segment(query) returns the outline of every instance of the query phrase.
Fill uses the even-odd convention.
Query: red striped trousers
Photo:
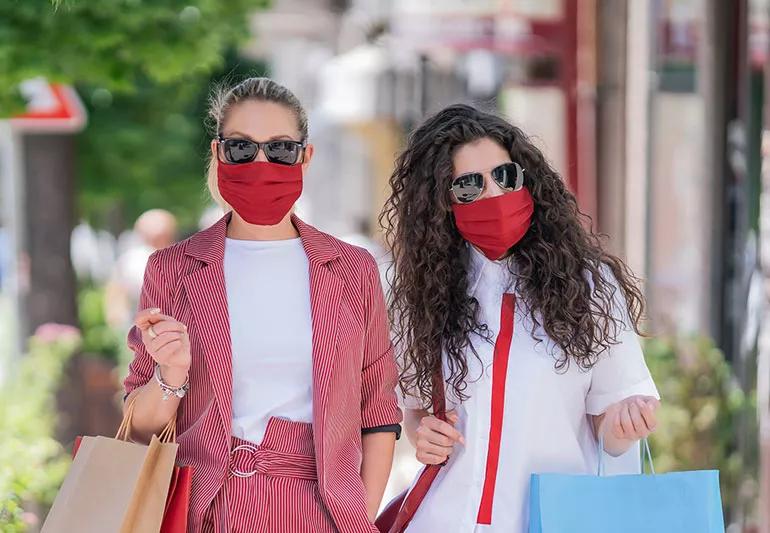
[[[313,441],[312,425],[279,418],[270,418],[262,444],[258,445],[233,436],[230,458],[230,472],[226,481],[204,516],[202,531],[206,533],[335,533],[334,523],[321,498],[317,480]]]

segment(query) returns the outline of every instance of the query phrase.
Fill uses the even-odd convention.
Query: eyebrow
[[[222,135],[223,137],[236,136],[245,138],[254,142],[258,142],[254,138],[247,134],[238,131],[234,131],[227,135]],[[290,140],[294,141],[294,138],[285,134],[281,134],[283,135],[278,135],[272,136],[267,139],[267,142],[275,140]]]

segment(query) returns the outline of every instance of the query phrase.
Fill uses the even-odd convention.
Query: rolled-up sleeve
[[[139,309],[160,308],[162,313],[170,315],[171,307],[171,296],[169,288],[165,281],[161,271],[157,251],[150,256],[146,266],[139,304]],[[152,378],[154,369],[154,361],[146,349],[142,340],[140,330],[135,326],[129,330],[127,341],[128,346],[134,353],[134,357],[129,366],[129,372],[124,381],[125,398],[135,389],[144,385]]]
[[[589,415],[602,415],[610,405],[632,396],[640,395],[651,396],[660,399],[658,391],[647,366],[638,336],[632,328],[625,300],[616,285],[616,295],[614,305],[614,316],[622,324],[614,344],[600,356],[591,370],[591,383],[586,398],[586,410]]]
[[[402,414],[398,404],[396,389],[398,381],[398,372],[389,333],[387,315],[382,287],[374,259],[370,258],[367,267],[365,285],[366,289],[366,321],[362,375],[362,403],[361,407],[362,429],[366,434],[373,429],[388,426],[398,426],[402,420]]]

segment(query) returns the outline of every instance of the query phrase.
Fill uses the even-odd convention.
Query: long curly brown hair
[[[529,231],[511,250],[507,260],[518,292],[536,329],[541,327],[553,348],[556,371],[565,371],[573,361],[583,369],[591,368],[598,356],[614,344],[622,328],[631,327],[638,333],[644,305],[637,279],[620,259],[604,251],[598,236],[581,225],[582,215],[575,199],[541,153],[518,128],[499,117],[465,105],[452,105],[433,115],[409,136],[406,147],[397,159],[390,181],[392,191],[379,218],[393,255],[390,313],[402,367],[401,386],[403,392],[421,397],[425,406],[430,405],[433,374],[441,365],[442,350],[446,355],[449,375],[445,377],[459,400],[465,399],[469,352],[478,357],[469,340],[473,332],[491,341],[487,325],[479,322],[479,302],[469,294],[468,270],[470,249],[455,225],[449,189],[453,174],[453,154],[461,145],[489,137],[509,152],[511,159],[525,167],[526,186],[534,198],[535,207]]]

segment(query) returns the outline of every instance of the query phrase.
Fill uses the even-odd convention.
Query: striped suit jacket
[[[397,373],[388,332],[385,304],[375,261],[368,252],[338,240],[293,217],[309,261],[311,295],[313,378],[313,432],[319,487],[322,498],[339,530],[345,532],[378,531],[366,518],[365,490],[360,475],[362,456],[361,429],[401,423],[401,415],[395,392]],[[189,519],[190,531],[199,531],[202,517],[228,475],[231,428],[231,344],[223,265],[228,214],[211,227],[171,247],[155,252],[148,260],[139,308],[157,307],[188,326],[191,348],[190,390],[179,406],[177,426],[180,463],[194,466]],[[140,332],[135,327],[128,334],[128,344],[135,354],[124,384],[127,394],[152,379],[154,362],[142,343]],[[254,305],[270,305],[269,301]]]

